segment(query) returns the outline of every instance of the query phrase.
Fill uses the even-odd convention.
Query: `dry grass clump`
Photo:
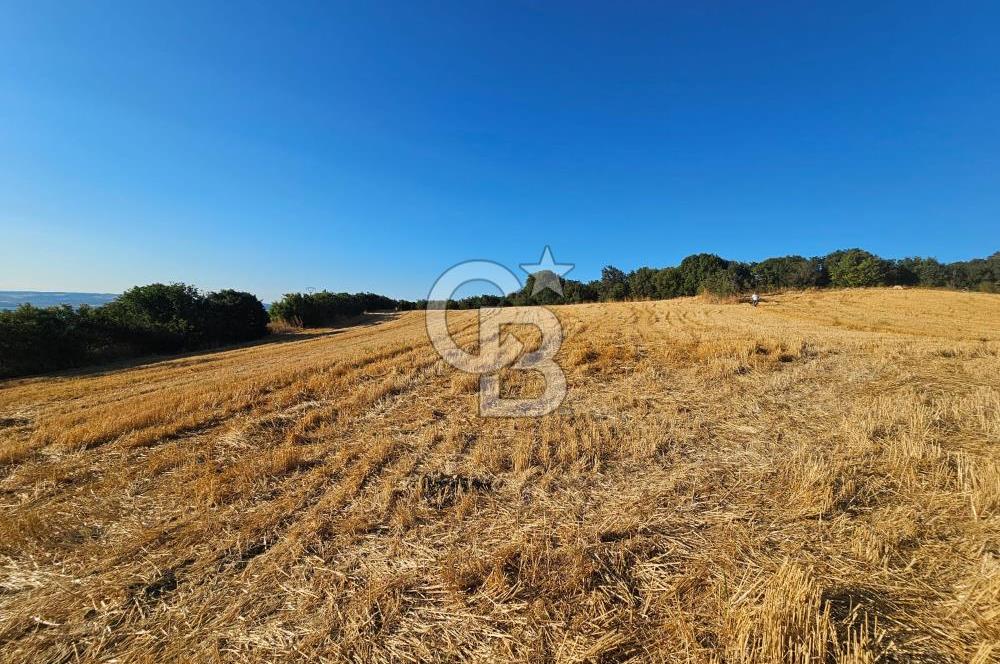
[[[453,394],[457,395],[466,394],[478,394],[480,382],[478,374],[473,374],[462,372],[456,372],[451,381],[451,387]]]
[[[135,367],[0,383],[0,661],[147,661],[832,662],[993,662],[1000,656],[1000,301],[988,295],[889,289],[773,295],[757,308],[695,299],[557,307],[566,339],[557,358],[566,371],[569,395],[557,411],[541,419],[477,417],[478,377],[452,370],[430,348],[419,311],[368,327],[282,335],[268,343]],[[476,344],[475,312],[454,312],[447,322],[464,348]],[[526,396],[541,390],[536,374],[503,373],[505,395]]]
[[[268,329],[270,333],[275,335],[284,334],[293,334],[301,332],[303,328],[299,321],[295,321],[289,322],[282,319],[273,319],[268,324]]]

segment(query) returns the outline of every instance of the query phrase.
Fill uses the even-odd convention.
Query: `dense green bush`
[[[749,266],[736,262],[730,262],[725,269],[712,271],[705,277],[700,286],[702,290],[716,296],[726,297],[733,296],[751,289],[752,283],[752,277]]]
[[[640,267],[628,275],[628,288],[632,298],[640,300],[646,300],[657,299],[659,295],[656,278],[659,271],[648,267]]]
[[[668,299],[681,296],[684,288],[680,270],[675,267],[668,267],[658,270],[654,278],[656,289],[656,297],[659,299]]]
[[[629,284],[627,275],[620,269],[610,265],[602,268],[601,277],[598,288],[601,301],[620,301],[626,299],[629,295]]]
[[[209,338],[224,343],[232,343],[252,340],[266,335],[269,315],[261,301],[253,294],[227,289],[210,293],[205,296],[205,308],[207,319],[206,330]]]
[[[714,273],[724,271],[729,266],[729,262],[713,254],[703,253],[689,256],[683,259],[677,269],[680,281],[680,295],[696,295],[701,289],[706,279]]]
[[[41,308],[24,305],[13,311],[0,312],[0,376],[16,376],[62,369],[148,353],[171,352],[259,338],[267,334],[268,315],[261,302],[252,294],[228,290],[203,295],[193,287],[183,284],[151,284],[130,289],[108,305],[75,309],[68,306]]]
[[[143,352],[167,352],[199,346],[207,340],[208,316],[207,307],[201,294],[192,286],[181,284],[152,284],[145,286],[138,286],[128,290],[115,300],[103,307],[104,314],[113,327],[112,332],[117,339],[134,344]]]
[[[968,261],[953,263],[946,267],[948,272],[947,283],[949,287],[990,292],[1000,292],[1000,251],[985,259],[975,259]]]
[[[348,318],[370,311],[394,310],[411,308],[412,303],[396,300],[373,293],[333,293],[325,290],[320,292],[304,294],[300,293],[285,294],[281,300],[272,304],[270,311],[271,316],[291,324],[307,327],[319,327],[337,324]]]
[[[598,299],[599,293],[596,282],[583,282],[572,280],[563,280],[563,302],[568,303],[574,303],[593,302]]]
[[[38,308],[25,303],[15,310],[0,312],[0,375],[12,376],[41,371],[47,371],[77,364],[84,358],[87,348],[85,335],[81,334],[81,317],[69,306]]]
[[[832,253],[826,257],[825,264],[830,280],[830,285],[837,288],[852,287],[867,287],[883,285],[890,283],[891,266],[889,262],[861,249],[850,249]]]
[[[896,264],[896,272],[899,282],[914,285],[921,285],[935,287],[943,287],[948,285],[949,269],[934,258],[926,258],[914,257],[912,258],[904,258]]]
[[[788,288],[803,288],[820,287],[826,285],[829,279],[824,262],[819,258],[808,259],[800,256],[788,256],[767,259],[752,265],[750,269],[753,277],[754,286],[762,290],[774,290]]]

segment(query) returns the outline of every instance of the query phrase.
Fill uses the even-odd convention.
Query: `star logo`
[[[563,293],[560,277],[571,271],[576,266],[572,264],[561,264],[555,263],[549,246],[546,245],[538,263],[532,264],[520,264],[521,269],[529,274],[535,276],[532,292],[532,297],[548,288],[562,297]]]

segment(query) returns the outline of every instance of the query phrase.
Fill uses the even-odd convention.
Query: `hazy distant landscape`
[[[29,304],[39,307],[66,305],[77,307],[83,305],[97,306],[105,304],[116,298],[118,294],[104,293],[65,292],[27,291],[0,291],[0,310],[12,310],[23,304]]]

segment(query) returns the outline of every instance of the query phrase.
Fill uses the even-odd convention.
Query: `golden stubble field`
[[[443,364],[428,344],[421,312],[408,313],[379,324],[326,333],[283,336],[265,344],[126,368],[0,383],[0,661],[449,661],[996,662],[1000,650],[1000,296],[913,290],[858,290],[771,296],[758,308],[684,300],[556,307],[567,337],[558,358],[567,373],[570,394],[558,412],[540,419],[480,419],[476,414],[476,380]],[[465,341],[474,339],[473,312],[460,312],[453,323]],[[531,380],[516,376],[511,389],[531,389]]]

